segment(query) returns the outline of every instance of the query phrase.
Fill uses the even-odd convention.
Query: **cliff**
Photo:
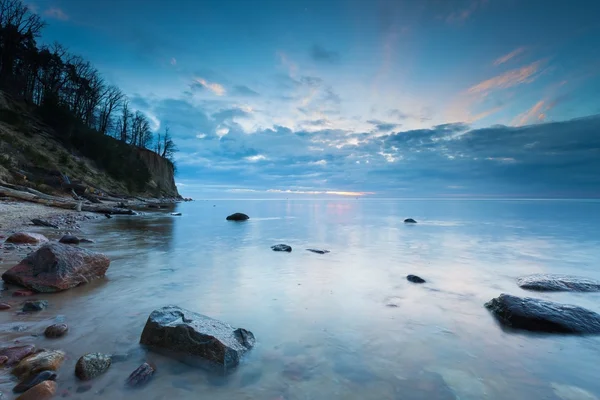
[[[161,157],[155,152],[145,149],[136,149],[139,153],[140,157],[147,167],[151,177],[147,185],[148,187],[148,191],[158,197],[180,197],[174,179],[175,169],[173,163],[166,159]]]

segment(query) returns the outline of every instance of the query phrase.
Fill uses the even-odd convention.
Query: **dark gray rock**
[[[170,214],[173,216],[180,216],[183,214],[179,212],[174,212]]]
[[[64,323],[60,323],[58,324],[54,324],[49,326],[45,329],[44,334],[47,338],[58,338],[63,336],[67,333],[68,329],[68,325]]]
[[[156,369],[148,363],[145,362],[136,369],[130,375],[127,379],[126,384],[131,387],[138,387],[143,385],[147,383],[152,377]]]
[[[78,244],[80,243],[80,239],[75,236],[71,235],[64,235],[59,241],[60,243],[67,244]]]
[[[55,381],[57,377],[56,371],[43,371],[32,377],[20,383],[13,388],[13,392],[17,393],[21,393],[26,391],[40,383],[48,380]]]
[[[315,249],[305,249],[308,251],[319,254],[325,254],[330,252],[329,250]]]
[[[100,353],[90,353],[81,357],[77,362],[75,369],[75,375],[82,380],[90,380],[106,372],[110,366],[112,361],[110,356]]]
[[[46,221],[39,219],[32,219],[31,221],[34,226],[39,226],[48,227],[56,229],[60,228],[58,226],[50,223]]]
[[[48,307],[48,301],[44,300],[32,300],[30,301],[26,301],[23,305],[22,311],[27,312],[41,311]]]
[[[415,283],[425,283],[426,281],[422,278],[418,276],[414,275],[409,275],[405,278],[409,281]]]
[[[600,291],[600,281],[598,281],[586,278],[566,275],[542,274],[535,274],[518,278],[517,283],[521,288],[536,291],[563,291],[586,292],[591,292]]]
[[[80,241],[80,243],[94,243],[94,240],[85,238],[81,238]]]
[[[404,222],[405,223],[417,223],[417,221],[411,218],[407,218],[409,219],[405,219]]]
[[[291,246],[284,244],[278,244],[270,247],[274,251],[291,252],[292,250]]]
[[[226,220],[231,221],[245,221],[249,219],[249,216],[245,214],[241,213],[235,213],[231,215],[230,214],[227,218],[226,216]]]
[[[189,311],[176,306],[167,306],[153,311],[150,315],[145,326],[140,339],[141,344],[201,358],[210,362],[221,366],[226,369],[237,366],[242,355],[253,347],[255,342],[254,336],[251,332],[241,328],[236,329],[225,323],[194,312]]]
[[[553,333],[590,334],[600,334],[600,315],[594,312],[578,306],[568,305],[532,298],[522,298],[505,294],[499,296],[484,304],[498,320],[502,324],[515,329]]]

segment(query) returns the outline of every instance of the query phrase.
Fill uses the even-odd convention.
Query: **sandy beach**
[[[79,230],[79,223],[86,220],[98,218],[99,216],[93,213],[72,211],[50,207],[39,204],[7,200],[0,200],[0,235],[5,235],[22,230],[26,230],[32,226],[31,219],[41,219],[57,226],[62,229],[75,230]]]

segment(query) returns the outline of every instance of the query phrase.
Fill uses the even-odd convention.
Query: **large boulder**
[[[176,306],[168,306],[152,311],[141,335],[140,343],[152,347],[164,349],[181,354],[196,356],[221,366],[226,369],[237,366],[242,355],[253,347],[255,340],[254,336],[251,332],[241,328],[236,329],[225,323],[194,312],[189,311]]]
[[[227,218],[226,216],[226,220],[231,221],[245,221],[249,219],[249,216],[245,214],[241,213],[235,213],[231,215],[230,214]]]
[[[584,308],[572,305],[568,305],[532,298],[522,298],[505,294],[501,295],[484,304],[498,320],[502,324],[515,329],[553,333],[590,334],[600,334],[600,315]]]
[[[34,244],[45,243],[49,240],[43,235],[35,233],[22,232],[18,232],[11,235],[6,239],[6,243],[21,244]]]
[[[6,282],[17,284],[38,292],[56,292],[66,290],[104,276],[111,262],[105,255],[76,247],[58,243],[48,243],[29,255],[18,264],[4,273],[1,278]]]
[[[518,278],[517,283],[521,288],[536,291],[564,291],[589,292],[600,291],[600,281],[579,277],[566,275],[544,274],[535,274]]]

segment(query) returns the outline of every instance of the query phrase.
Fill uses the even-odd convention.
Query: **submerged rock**
[[[42,382],[28,390],[17,398],[16,400],[49,400],[55,395],[57,386],[56,382],[49,380],[45,380],[47,381]]]
[[[231,215],[230,214],[227,218],[226,216],[226,220],[233,221],[244,221],[249,219],[249,216],[245,214],[241,213],[235,213]]]
[[[414,275],[407,275],[406,279],[411,282],[416,283],[425,283],[426,281],[422,278],[418,276]]]
[[[94,243],[94,240],[85,238],[80,238],[80,243]]]
[[[75,369],[75,375],[82,380],[90,380],[102,374],[107,371],[111,364],[111,356],[98,353],[90,353],[83,356],[77,361]]]
[[[521,298],[505,294],[501,295],[484,304],[502,324],[517,329],[553,333],[590,334],[600,334],[600,315],[584,308],[572,305],[566,305],[533,298]]]
[[[1,277],[6,282],[21,285],[37,292],[56,292],[65,290],[104,276],[111,262],[105,255],[85,249],[58,243],[48,243],[29,255],[18,264],[7,271]]]
[[[251,332],[241,328],[236,329],[225,323],[194,312],[189,311],[176,306],[168,306],[155,310],[150,314],[141,336],[140,343],[146,345],[189,355],[196,356],[224,367],[225,369],[237,366],[242,355],[253,347],[255,340],[254,336]]]
[[[6,243],[21,244],[36,244],[48,242],[48,239],[43,235],[35,233],[22,232],[18,232],[11,235],[6,239]]]
[[[284,244],[279,244],[271,246],[272,251],[276,251],[291,252],[292,250],[291,246]]]
[[[174,212],[170,214],[173,216],[180,216],[183,214],[180,212]]]
[[[131,387],[138,387],[143,385],[147,383],[152,377],[155,371],[155,368],[149,364],[145,362],[136,369],[130,375],[127,379],[126,384]]]
[[[12,373],[20,379],[25,380],[36,374],[46,370],[57,371],[64,361],[65,353],[59,350],[49,350],[47,351],[43,351],[29,356],[20,361],[18,365],[13,369]]]
[[[80,239],[73,235],[64,235],[59,241],[59,243],[68,244],[78,244],[80,243]]]
[[[63,323],[59,324],[56,324],[49,326],[45,329],[44,335],[48,338],[58,338],[63,336],[67,333],[68,329],[68,325]]]
[[[330,252],[329,250],[315,249],[305,249],[308,251],[319,254],[325,254]]]
[[[55,381],[58,375],[53,371],[43,371],[38,374],[31,377],[31,378],[20,383],[14,387],[13,392],[17,393],[21,393],[26,391],[42,382],[47,381]]]
[[[48,301],[44,300],[32,300],[24,303],[22,310],[24,312],[30,312],[41,311],[48,307]]]
[[[0,303],[0,311],[8,310],[12,308],[12,306],[10,304],[6,303]]]
[[[0,349],[0,356],[6,356],[7,358],[4,364],[8,366],[12,366],[20,362],[21,360],[35,352],[35,345],[26,345],[24,346],[18,346],[8,347]]]
[[[527,276],[517,278],[517,283],[521,288],[536,291],[566,291],[589,292],[600,291],[600,281],[598,281],[586,278],[566,275],[544,274],[534,274]]]
[[[404,220],[404,223],[417,223],[417,221],[412,218],[408,218]]]
[[[34,226],[39,226],[48,227],[56,229],[60,228],[59,227],[46,221],[39,219],[32,219],[31,221]]]

